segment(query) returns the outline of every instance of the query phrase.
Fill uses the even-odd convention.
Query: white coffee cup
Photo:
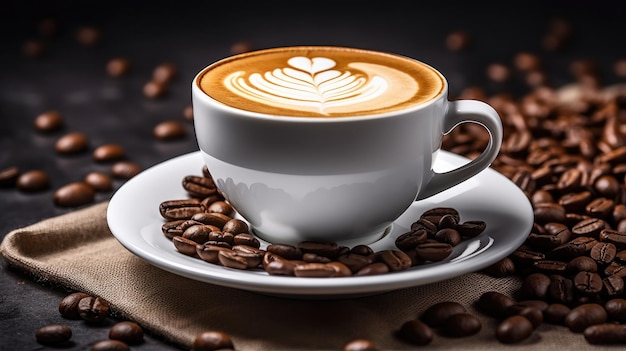
[[[229,57],[205,67],[192,81],[192,92],[195,132],[203,158],[217,186],[232,205],[249,223],[254,233],[266,241],[276,243],[295,243],[306,240],[331,241],[346,245],[369,244],[381,237],[389,226],[416,200],[424,199],[465,181],[488,167],[498,154],[502,138],[502,125],[497,112],[484,102],[470,100],[448,101],[448,86],[444,77],[432,67],[414,59],[392,54],[359,49],[324,46],[268,48]],[[440,150],[443,136],[458,125],[465,122],[479,123],[489,132],[490,140],[483,153],[469,163],[449,172],[438,173],[433,170],[433,164]]]

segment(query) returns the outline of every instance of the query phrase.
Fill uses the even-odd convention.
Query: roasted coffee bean
[[[121,160],[126,157],[126,153],[125,149],[121,146],[117,144],[106,144],[99,146],[93,151],[92,156],[95,161],[100,162],[104,162],[117,161]]]
[[[216,231],[214,230],[209,233],[209,237],[208,241],[224,242],[231,246],[234,242],[234,236],[233,234],[228,232]],[[211,227],[213,226],[208,226]]]
[[[219,263],[219,258],[218,256],[220,251],[227,250],[231,250],[231,248],[214,245],[205,243],[204,245],[196,245],[195,247],[196,253],[200,259],[210,263],[217,264]]]
[[[269,244],[266,249],[267,251],[288,260],[301,260],[303,253],[300,249],[295,246],[286,244]]]
[[[404,322],[401,326],[397,334],[399,338],[407,342],[412,344],[421,346],[430,344],[433,340],[434,334],[433,330],[426,324],[416,319]]]
[[[583,210],[592,200],[594,195],[589,191],[582,191],[578,192],[574,192],[568,193],[562,196],[558,200],[558,204],[562,206],[566,211],[571,212],[575,212]]]
[[[570,240],[571,236],[571,231],[565,225],[557,223],[548,223],[544,226],[546,227],[545,233],[540,234],[534,233],[529,234],[527,241],[528,244],[541,249],[547,250],[555,248],[566,243]]]
[[[583,183],[583,173],[581,170],[574,168],[566,170],[564,173],[562,173],[559,179],[556,184],[557,189],[564,193],[577,191],[582,187]]]
[[[152,78],[153,81],[163,83],[169,83],[178,76],[178,67],[174,63],[170,62],[163,62],[156,66],[153,71]]]
[[[63,318],[77,320],[81,318],[78,309],[78,304],[81,299],[91,295],[81,292],[76,292],[71,294],[70,294],[63,298],[58,307],[60,313]]]
[[[609,229],[603,229],[599,235],[599,240],[603,242],[613,243],[616,247],[616,249],[622,250],[626,249],[626,233],[615,230]]]
[[[586,303],[575,307],[568,313],[564,321],[564,325],[569,328],[572,332],[579,333],[583,332],[589,326],[603,323],[607,321],[608,317],[607,313],[603,306],[596,303]]]
[[[340,255],[337,259],[337,261],[342,263],[348,267],[353,273],[358,271],[362,268],[374,262],[369,256],[364,256],[359,254],[349,253],[346,254]]]
[[[168,91],[168,84],[165,82],[159,82],[151,80],[143,84],[143,95],[147,98],[152,99],[156,99],[165,96]]]
[[[515,265],[513,261],[510,257],[506,257],[498,261],[483,269],[483,273],[487,274],[494,277],[503,277],[512,276],[516,272]]]
[[[496,328],[495,335],[498,341],[507,344],[511,344],[520,342],[528,338],[533,333],[534,329],[533,325],[526,317],[519,315],[515,315],[506,318],[500,322]]]
[[[543,312],[539,308],[519,303],[516,303],[506,308],[506,314],[510,316],[519,315],[527,318],[531,323],[535,329],[544,322]]]
[[[30,192],[35,192],[45,190],[49,188],[50,184],[50,179],[47,173],[41,170],[31,170],[20,174],[16,181],[17,188],[23,191]]]
[[[15,186],[17,180],[20,174],[20,172],[19,168],[15,166],[14,166],[9,167],[4,169],[0,169],[0,187],[11,187]]]
[[[118,340],[130,345],[136,345],[142,343],[144,340],[144,333],[142,327],[138,324],[134,322],[130,321],[123,321],[117,323],[113,325],[109,331],[109,338],[114,340]]]
[[[514,304],[513,299],[508,296],[496,291],[487,291],[482,293],[477,302],[477,308],[485,314],[492,317],[501,318],[506,316],[506,308]]]
[[[192,240],[198,244],[202,244],[212,239],[210,235],[213,231],[213,226],[201,224],[199,225],[195,225],[191,226],[184,230],[182,237],[186,239]]]
[[[90,185],[84,182],[74,182],[63,186],[56,190],[53,196],[53,200],[56,205],[66,207],[71,207],[84,205],[93,202],[95,198],[95,191]]]
[[[334,277],[336,274],[335,268],[334,268],[323,263],[307,263],[305,264],[299,264],[294,267],[294,275],[297,277],[317,277],[315,278],[324,277]]]
[[[86,321],[90,323],[98,323],[104,321],[109,315],[109,303],[103,299],[99,297],[88,296],[83,298],[79,300],[78,307],[78,311],[81,318]]]
[[[245,269],[249,268],[247,259],[241,256],[236,252],[232,250],[219,250],[218,253],[218,259],[221,264],[226,267],[238,269]]]
[[[438,224],[443,216],[448,215],[452,216],[453,219],[458,223],[460,220],[460,214],[456,209],[447,207],[439,207],[435,208],[429,209],[423,212],[420,218],[425,219],[435,224]]]
[[[237,253],[240,256],[246,259],[249,268],[253,268],[258,266],[261,264],[266,251],[259,249],[255,247],[244,245],[233,245],[231,249]]]
[[[532,250],[526,247],[520,247],[513,252],[510,256],[513,261],[518,264],[525,266],[533,265],[534,262],[545,259],[545,254],[541,252]]]
[[[60,129],[64,124],[64,119],[60,112],[56,111],[46,111],[37,116],[34,121],[34,126],[37,131],[44,133],[48,133],[56,131]]]
[[[426,231],[428,235],[434,235],[434,234],[438,229],[436,224],[425,218],[421,218],[416,221],[412,223],[410,228],[412,231],[416,231],[422,229]]]
[[[355,254],[365,256],[372,254],[374,252],[372,248],[366,245],[360,244],[361,245],[357,245],[350,249],[349,253],[351,254]]]
[[[230,217],[233,217],[236,213],[235,209],[229,203],[225,201],[220,200],[212,203],[207,207],[207,212],[214,213],[220,213]]]
[[[543,273],[532,273],[525,277],[520,288],[520,293],[524,299],[538,299],[545,300],[548,294],[551,281],[547,275]]]
[[[186,106],[185,106],[182,113],[185,120],[193,122],[194,115],[193,112],[193,107],[192,105],[188,105]]]
[[[407,254],[402,251],[398,250],[385,250],[379,253],[379,259],[389,267],[390,271],[401,271],[410,268],[412,263],[410,258]]]
[[[181,121],[175,120],[167,120],[159,123],[153,128],[153,135],[156,139],[161,140],[172,140],[184,138],[188,134],[185,125]]]
[[[159,207],[159,211],[162,217],[168,220],[190,219],[194,214],[205,211],[205,207],[196,199],[184,199],[180,200],[167,200],[160,203]]]
[[[564,274],[567,270],[568,263],[564,261],[552,260],[541,260],[533,263],[533,268],[537,271],[546,274]]]
[[[596,239],[589,237],[578,237],[565,244],[559,246],[550,251],[548,255],[555,260],[569,260],[579,256],[587,253],[597,243]]]
[[[597,242],[592,248],[589,254],[591,258],[595,260],[600,266],[606,265],[610,263],[614,260],[617,250],[614,244],[606,242]]]
[[[131,178],[140,173],[142,169],[139,165],[134,162],[128,161],[118,161],[113,164],[111,169],[111,173],[113,177],[126,180]]]
[[[196,251],[196,247],[198,243],[190,239],[185,238],[181,236],[176,236],[172,238],[172,241],[175,248],[180,252],[186,255],[191,256],[196,256],[197,252]]]
[[[583,332],[585,340],[590,344],[597,345],[626,344],[626,326],[612,323],[601,323],[603,324],[598,324],[587,327]]]
[[[310,252],[315,253],[321,256],[332,258],[338,257],[339,253],[339,247],[336,243],[332,242],[316,241],[302,241],[296,245],[298,249],[304,253]]]
[[[426,229],[420,229],[416,230],[413,230],[402,234],[397,237],[395,241],[395,245],[401,250],[406,251],[413,249],[418,245],[424,243],[427,239],[428,235]]]
[[[273,275],[280,275],[295,276],[294,271],[295,267],[298,263],[298,261],[286,259],[268,250],[265,254],[263,258],[262,264],[264,269],[268,274]]]
[[[613,298],[606,301],[604,306],[607,313],[609,319],[617,321],[621,323],[626,321],[626,299],[622,298]]]
[[[458,245],[462,240],[461,234],[455,229],[451,228],[444,228],[436,232],[434,237],[437,241],[449,244],[452,246]]]
[[[620,189],[620,184],[618,180],[612,175],[603,175],[597,178],[593,184],[594,188],[601,196],[609,198],[613,198],[619,193]]]
[[[327,257],[321,256],[314,253],[307,253],[303,254],[302,260],[308,263],[327,263],[331,262],[331,259]]]
[[[576,236],[598,237],[600,232],[607,227],[607,223],[603,219],[595,218],[590,218],[579,222],[573,226],[571,232]]]
[[[380,351],[380,350],[376,345],[375,343],[369,340],[365,339],[357,339],[349,342],[344,346],[342,350],[345,351]]]
[[[71,339],[72,335],[72,331],[70,327],[66,325],[58,324],[51,324],[40,328],[36,332],[35,336],[37,341],[41,344],[54,346],[59,345],[66,343]]]
[[[612,275],[607,277],[602,280],[603,286],[602,295],[608,298],[619,296],[624,292],[625,287],[625,283],[623,278],[616,275]]]
[[[585,208],[586,214],[587,214],[593,217],[600,218],[607,218],[611,215],[615,205],[614,201],[610,199],[602,197],[600,197],[591,201]]]
[[[388,266],[384,263],[380,262],[374,262],[358,270],[354,275],[358,276],[371,275],[375,275],[388,273],[390,271]]]
[[[325,264],[328,266],[332,267],[335,271],[335,276],[338,277],[344,277],[351,276],[353,273],[351,269],[349,267],[342,263],[338,261],[332,261],[328,263]]]
[[[220,228],[220,229],[224,227],[228,221],[230,221],[232,218],[223,214],[219,213],[197,212],[191,216],[191,219],[204,224],[214,226]]]
[[[429,326],[433,328],[438,328],[444,325],[444,322],[451,316],[455,314],[463,313],[467,313],[466,308],[461,304],[457,302],[453,301],[444,301],[442,302],[436,303],[430,306],[420,315],[419,319],[425,323]]]
[[[182,236],[183,231],[180,226],[180,225],[186,221],[187,220],[172,220],[174,221],[169,221],[164,223],[161,227],[161,229],[163,233],[168,239],[172,239],[175,236]]]
[[[240,233],[233,236],[233,245],[244,245],[256,248],[260,248],[260,242],[257,238],[250,234],[246,233]],[[224,232],[231,233],[233,233],[232,232],[224,230],[226,231]]]
[[[477,334],[482,328],[482,324],[480,320],[475,316],[469,313],[458,313],[452,315],[444,321],[441,329],[439,330],[448,337],[465,337]]]
[[[95,343],[88,351],[131,351],[130,347],[125,343],[119,340],[105,339],[107,340],[102,340]]]
[[[89,140],[86,134],[79,132],[71,132],[61,137],[56,141],[55,146],[55,151],[60,154],[75,154],[87,150],[89,146]]]
[[[129,59],[122,57],[117,57],[108,61],[105,68],[106,72],[109,76],[118,78],[127,75],[131,67],[131,63]]]
[[[548,296],[550,301],[570,305],[574,300],[576,289],[573,280],[557,274],[555,274],[550,276],[550,284],[548,290]]]
[[[605,268],[603,272],[606,276],[610,276],[614,275],[620,277],[626,277],[626,265],[617,262],[613,262],[610,264]]]
[[[193,197],[204,198],[216,193],[217,190],[213,181],[211,178],[207,178],[202,176],[189,175],[184,177],[182,181],[182,185],[189,195]]]
[[[445,260],[452,252],[452,246],[447,243],[437,243],[425,242],[427,243],[419,244],[415,249],[415,251],[419,257],[426,261],[431,261],[435,262]]]
[[[597,296],[602,290],[603,286],[603,282],[601,277],[599,274],[590,272],[579,272],[573,279],[575,287],[579,294],[583,296]]]
[[[598,272],[598,267],[596,261],[590,257],[586,256],[578,256],[569,261],[567,268],[567,271],[571,273],[571,274],[575,274],[582,271],[593,272]]]
[[[536,222],[542,224],[552,222],[562,223],[565,222],[566,216],[566,211],[564,207],[556,203],[542,203],[534,206],[534,217]]]
[[[438,223],[438,227],[439,229],[450,228],[455,228],[458,224],[457,216],[455,215],[448,214],[441,217],[440,221]]]
[[[543,313],[545,322],[558,325],[563,325],[566,315],[572,310],[567,305],[560,303],[551,303]]]
[[[472,238],[478,236],[486,230],[486,222],[481,220],[469,220],[458,224],[455,229],[460,233],[462,237],[468,238]]]
[[[102,192],[110,192],[113,188],[113,181],[111,177],[104,173],[95,171],[87,174],[84,179],[84,182],[90,185],[95,191]]]
[[[196,335],[192,343],[191,351],[210,351],[224,349],[226,350],[235,348],[232,340],[228,334],[218,331],[205,331]]]
[[[222,231],[229,232],[235,235],[242,234],[246,234],[257,241],[259,240],[255,238],[249,233],[249,227],[247,223],[239,219],[231,218],[222,227]],[[225,214],[231,217],[235,214],[231,215]],[[245,236],[240,237],[243,239]]]

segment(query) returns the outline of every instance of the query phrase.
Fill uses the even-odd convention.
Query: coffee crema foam
[[[306,46],[278,48],[250,52],[226,58],[211,65],[199,74],[196,84],[210,97],[226,105],[243,110],[272,115],[304,117],[337,117],[373,115],[402,110],[422,104],[439,96],[444,92],[446,83],[441,74],[429,66],[413,59],[386,53],[351,48]]]

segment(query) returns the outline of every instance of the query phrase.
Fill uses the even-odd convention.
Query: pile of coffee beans
[[[351,248],[333,242],[303,241],[295,245],[283,243],[272,243],[261,249],[261,242],[250,232],[247,223],[235,217],[235,210],[225,199],[215,185],[209,170],[204,165],[201,175],[187,175],[182,180],[182,186],[190,197],[181,199],[167,200],[159,203],[159,212],[165,221],[162,227],[163,234],[170,239],[178,252],[214,264],[236,269],[264,270],[271,275],[303,277],[338,277],[372,275],[406,270],[414,266],[444,260],[450,256],[454,247],[465,239],[475,237],[486,229],[486,223],[481,220],[462,221],[459,213],[455,208],[440,207],[427,210],[411,225],[410,230],[394,239],[396,248],[374,252],[368,245],[357,245]]]
[[[89,325],[98,326],[102,326],[112,314],[110,306],[108,302],[102,298],[81,292],[74,292],[64,297],[58,305],[58,309],[62,318],[69,320],[82,320]],[[138,345],[144,342],[144,332],[142,327],[133,321],[116,321],[109,330],[109,339],[98,341],[89,349],[93,351],[116,350],[130,350],[129,345]],[[63,347],[70,346],[70,340],[72,336],[72,330],[68,325],[62,324],[49,324],[38,329],[35,334],[36,340],[43,345],[57,347]]]

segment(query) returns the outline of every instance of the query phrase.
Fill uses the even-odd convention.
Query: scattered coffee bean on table
[[[144,340],[144,333],[142,327],[138,324],[134,322],[128,321],[123,321],[117,323],[113,325],[109,331],[109,338],[112,339],[121,341],[129,345],[136,345],[141,344]]]
[[[49,188],[51,183],[50,179],[48,175],[45,171],[41,170],[31,170],[20,174],[16,181],[17,188],[23,191],[29,192],[33,192],[45,190]]]
[[[72,331],[70,327],[66,325],[58,324],[51,324],[40,328],[36,332],[36,340],[41,344],[53,346],[58,346],[62,345],[66,343],[71,339],[72,335]]]
[[[59,111],[46,111],[37,116],[34,121],[34,126],[37,131],[44,133],[48,133],[56,131],[60,129],[64,124],[64,119]]]

